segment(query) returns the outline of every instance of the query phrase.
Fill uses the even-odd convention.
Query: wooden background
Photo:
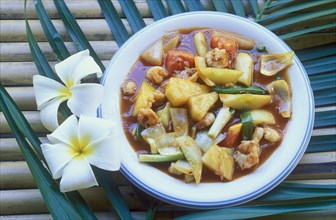
[[[34,64],[26,38],[24,18],[24,0],[0,0],[0,31],[0,64],[1,82],[6,88],[24,114],[35,131],[40,134],[42,141],[46,141],[44,137],[47,132],[40,122],[39,114],[36,110],[35,100],[32,85],[32,76],[38,73]],[[17,144],[10,131],[2,112],[0,112],[1,135],[0,144],[0,200],[1,204],[0,219],[35,219],[51,219],[47,209],[24,160]],[[98,3],[94,0],[66,0],[67,5],[93,47],[106,67],[118,47],[103,16]],[[295,171],[285,180],[289,182],[295,182],[319,184],[336,184],[335,175],[336,171],[335,162],[336,155],[335,150],[330,152],[306,153]],[[115,179],[135,219],[145,219],[146,211],[139,197],[139,191],[119,173],[115,172]],[[97,187],[80,191],[91,207],[97,212],[100,219],[117,219],[101,188]],[[332,29],[317,33],[307,34],[287,42],[294,50],[331,43],[335,43],[335,34]],[[43,33],[42,29],[36,15],[34,7],[31,0],[28,4],[28,14],[32,30],[42,50],[53,66],[55,59]],[[46,0],[44,4],[56,28],[66,43],[71,53],[76,53],[75,48],[66,32],[64,25],[57,15],[56,8],[51,0]],[[166,204],[167,211],[160,212],[156,217],[162,219],[168,219],[189,211]],[[147,4],[145,0],[136,0],[136,5],[147,24],[153,23],[153,19]],[[333,212],[315,212],[309,213],[287,215],[286,218],[332,218]],[[320,127],[313,130],[313,139],[317,139],[321,136],[328,136],[336,134],[335,122],[332,126]],[[335,114],[335,106],[316,108],[316,112],[328,112]],[[200,1],[206,10],[214,10],[213,5],[206,1]],[[121,7],[117,1],[112,1],[120,15],[124,17]],[[308,27],[317,22],[323,22],[320,18],[304,24]],[[130,34],[131,31],[126,19],[122,19]],[[278,31],[286,34],[287,29],[283,29]],[[334,20],[334,17],[322,18]]]

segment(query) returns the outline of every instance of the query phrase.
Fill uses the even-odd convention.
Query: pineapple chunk
[[[251,109],[258,109],[263,107],[271,102],[271,95],[265,95],[245,94],[220,94],[220,99],[223,103],[225,106],[230,107],[234,109],[241,110],[246,109],[250,110]]]
[[[132,114],[133,116],[137,116],[138,113],[141,108],[151,108],[152,104],[154,101],[154,91],[156,90],[153,86],[152,87],[148,81],[144,80],[141,85],[139,92],[135,98],[135,102]]]
[[[252,84],[253,72],[254,67],[253,64],[254,61],[248,53],[241,52],[237,54],[236,59],[235,66],[235,70],[239,70],[244,72],[242,76],[238,79],[238,82],[240,82],[247,86],[249,86]]]
[[[207,78],[213,82],[217,85],[224,85],[234,83],[236,83],[241,76],[243,75],[243,72],[239,70],[227,69],[216,68],[210,67],[199,67],[199,72]]]
[[[141,58],[150,64],[154,66],[161,66],[163,62],[164,53],[163,50],[163,41],[164,40],[160,39],[148,49],[141,55]]]
[[[212,93],[203,94],[196,96],[194,96],[190,98],[188,103],[189,107],[189,110],[191,114],[192,119],[196,121],[200,121],[206,114],[211,107],[215,104],[218,99],[218,95],[216,92],[212,92]]]
[[[232,180],[232,176],[234,171],[234,167],[233,150],[229,148],[221,147],[218,146],[218,145],[214,145],[206,151],[202,158],[202,162],[211,170],[215,172],[215,174],[220,176],[221,179],[225,178],[228,180]]]
[[[170,103],[174,106],[180,106],[187,103],[192,96],[203,94],[209,92],[209,88],[206,86],[186,80],[184,79],[171,77],[168,83],[165,94]]]

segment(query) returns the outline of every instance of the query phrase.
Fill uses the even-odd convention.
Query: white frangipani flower
[[[97,77],[100,77],[102,73],[101,69],[90,55],[88,49],[77,53],[69,57],[63,61],[55,65],[55,71],[64,84],[43,76],[37,75],[33,76],[33,82],[36,101],[38,110],[41,110],[40,114],[42,123],[48,130],[52,131],[56,129],[59,125],[57,116],[59,105],[68,99],[67,104],[72,113],[78,116],[82,114],[89,116],[96,116],[96,110],[102,100],[103,94],[103,86],[96,83],[86,83],[80,84],[81,79],[91,74],[97,74]]]
[[[88,117],[81,115],[78,121],[76,116],[72,115],[61,124],[54,132],[47,136],[47,137],[51,144],[42,144],[41,147],[44,155],[53,177],[55,179],[62,177],[60,183],[60,189],[62,192],[66,192],[90,187],[98,184],[90,165],[92,165],[105,170],[114,171],[119,170],[120,166],[120,152],[118,142],[118,136],[115,131],[114,132],[112,122],[98,118]]]

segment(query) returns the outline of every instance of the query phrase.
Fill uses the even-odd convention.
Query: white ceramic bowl
[[[151,166],[146,164],[139,163],[135,152],[129,144],[125,135],[122,131],[122,121],[119,108],[120,102],[120,87],[122,83],[142,52],[151,45],[168,31],[184,28],[200,27],[211,28],[217,28],[238,33],[266,46],[271,53],[279,53],[291,51],[287,44],[265,28],[249,20],[229,14],[214,12],[194,12],[171,16],[151,24],[134,35],[122,46],[114,56],[102,80],[106,96],[99,111],[100,117],[115,121],[120,131],[120,143],[122,151],[122,161],[121,172],[134,184],[144,191],[153,196],[170,203],[195,208],[216,208],[240,204],[256,198],[271,190],[290,174],[301,158],[304,153],[310,139],[314,120],[314,100],[308,77],[299,59],[295,56],[292,65],[288,71],[292,90],[293,112],[292,117],[287,126],[286,133],[281,144],[265,162],[252,173],[227,183],[213,183],[187,184],[166,174]]]

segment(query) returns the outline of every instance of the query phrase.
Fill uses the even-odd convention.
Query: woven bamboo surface
[[[24,0],[0,0],[0,7],[0,64],[1,82],[13,98],[35,131],[40,134],[42,142],[46,141],[45,137],[46,129],[41,125],[39,113],[37,112],[32,84],[32,76],[38,73],[32,58],[26,38],[24,19]],[[0,123],[1,127],[0,142],[0,200],[1,204],[0,219],[12,220],[35,219],[51,219],[47,209],[25,162],[18,146],[1,111],[0,113]],[[67,5],[77,20],[80,26],[96,52],[106,67],[118,47],[103,16],[97,1],[93,0],[66,0]],[[336,168],[335,163],[336,153],[335,148],[333,151],[310,153],[306,153],[295,170],[285,181],[318,184],[335,184]],[[80,191],[100,219],[117,219],[101,188],[97,187]],[[145,219],[146,210],[135,192],[135,187],[118,172],[115,178],[120,189],[135,219]],[[295,50],[332,43],[335,43],[335,33],[330,30],[318,33],[307,34],[295,39],[286,42]],[[34,6],[30,0],[28,7],[28,15],[33,32],[42,50],[50,61],[52,65],[56,62],[37,18]],[[70,39],[62,22],[57,15],[56,9],[52,1],[48,0],[43,2],[56,28],[66,43],[71,53],[75,53],[76,49]],[[312,138],[318,142],[321,137],[332,136],[335,144],[335,117],[327,125],[315,126]],[[294,214],[278,217],[287,219],[302,218],[312,219],[330,218],[335,212],[322,212]],[[146,24],[154,22],[151,13],[145,0],[136,0],[136,5]],[[171,205],[167,205],[167,210],[158,214],[157,219],[168,219],[187,211]],[[319,114],[329,113],[335,115],[335,105],[315,108]],[[131,30],[118,2],[112,1],[118,12],[123,17],[123,21],[129,33]],[[214,10],[213,5],[208,1],[200,1],[206,10]],[[330,17],[326,17],[304,23],[308,27],[314,23],[321,22],[325,19],[334,19]],[[278,31],[285,33],[289,30],[284,29]],[[329,91],[335,93],[335,86]],[[335,62],[333,69],[335,72]]]

